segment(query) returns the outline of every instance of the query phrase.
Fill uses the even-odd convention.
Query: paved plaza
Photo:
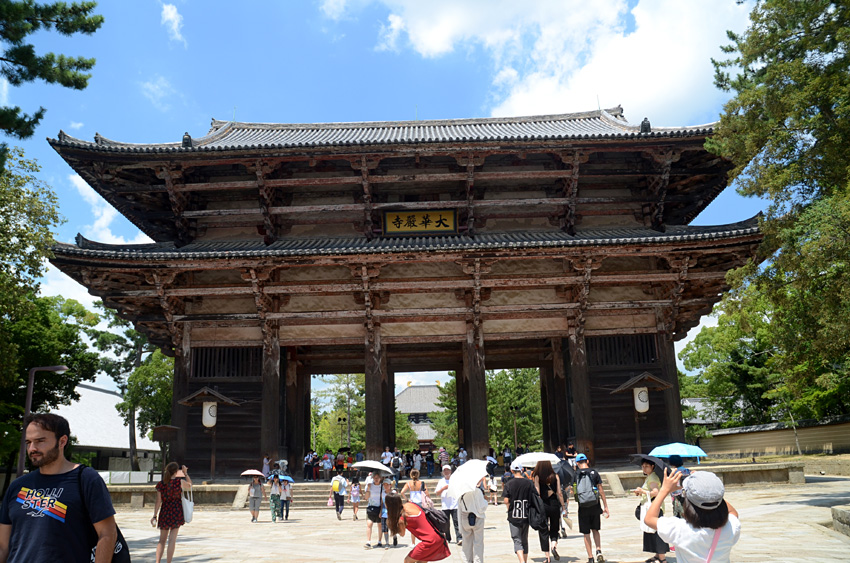
[[[194,521],[181,529],[174,562],[360,562],[401,563],[409,549],[409,537],[401,538],[398,548],[365,550],[365,509],[359,521],[353,521],[348,508],[341,522],[337,521],[331,510],[300,510],[295,503],[288,522],[272,523],[266,510],[258,523],[252,525],[248,511],[233,511],[222,508],[196,508]],[[829,506],[850,504],[850,477],[808,477],[805,486],[786,485],[737,487],[727,490],[727,498],[740,511],[743,529],[742,538],[732,553],[735,562],[775,561],[802,562],[850,561],[850,539],[825,526],[831,519]],[[603,521],[602,539],[605,558],[613,563],[642,562],[648,557],[641,552],[641,534],[633,514],[637,500],[630,498],[617,498],[610,501],[611,518]],[[117,520],[131,546],[134,561],[153,561],[158,532],[149,526],[153,507],[136,510],[120,507]],[[485,535],[485,558],[487,562],[510,563],[517,560],[511,549],[504,506],[488,508]],[[585,562],[586,557],[581,536],[576,532],[558,544],[562,562]],[[544,562],[535,531],[530,534],[530,561]],[[452,557],[444,561],[461,562],[460,548],[451,543]],[[667,559],[673,563],[676,557],[671,552]]]

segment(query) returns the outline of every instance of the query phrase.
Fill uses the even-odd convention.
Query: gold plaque
[[[424,234],[444,234],[457,232],[456,215],[456,210],[424,210],[420,211],[384,211],[384,222],[383,227],[385,235]]]

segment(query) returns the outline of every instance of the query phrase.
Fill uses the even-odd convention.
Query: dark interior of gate
[[[97,136],[92,143],[63,134],[49,142],[80,176],[155,242],[147,244],[105,244],[78,236],[76,244],[57,243],[52,262],[175,358],[173,424],[181,429],[172,451],[191,467],[208,467],[213,435],[202,427],[200,409],[179,402],[205,386],[235,402],[221,405],[215,431],[217,475],[235,475],[268,453],[299,463],[307,444],[311,374],[364,372],[366,376],[366,455],[373,458],[394,439],[394,374],[412,371],[457,371],[459,435],[468,452],[479,458],[489,449],[485,369],[539,367],[545,442],[548,447],[571,440],[597,463],[620,462],[636,449],[683,437],[673,342],[684,337],[723,295],[726,273],[752,259],[762,238],[756,219],[728,225],[696,226],[689,224],[726,186],[731,163],[704,150],[711,126],[660,128],[626,121],[621,107],[582,113],[531,117],[376,123],[266,124],[214,121],[206,137],[159,144],[122,143]],[[631,389],[614,391],[643,374],[648,378],[650,411],[637,419]]]

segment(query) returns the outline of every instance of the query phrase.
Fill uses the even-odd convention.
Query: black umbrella
[[[631,454],[631,462],[640,466],[645,461],[655,464],[654,471],[659,477],[662,482],[663,482],[665,475],[665,471],[669,466],[664,461],[657,457],[644,454]]]
[[[576,475],[575,471],[567,460],[562,460],[554,468],[557,475],[559,476],[562,486],[569,486],[575,481]]]

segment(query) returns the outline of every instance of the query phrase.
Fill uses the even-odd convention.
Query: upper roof
[[[395,398],[396,410],[401,413],[408,414],[439,412],[443,410],[438,404],[440,393],[440,388],[436,385],[412,385],[403,389]],[[420,439],[424,439],[420,435]]]
[[[550,140],[680,137],[709,135],[713,130],[713,124],[682,127],[650,127],[649,132],[641,132],[641,124],[633,125],[624,118],[622,106],[610,109],[566,114],[520,117],[440,120],[300,124],[249,123],[213,120],[208,134],[200,138],[167,143],[128,143],[111,140],[97,134],[93,142],[77,139],[61,131],[57,139],[47,139],[53,146],[64,146],[111,152],[188,152],[335,146],[415,144],[457,142],[540,141]]]
[[[102,388],[78,383],[76,390],[81,398],[69,405],[60,405],[54,412],[68,420],[73,435],[77,438],[79,447],[102,448],[129,450],[129,431],[115,406],[123,400],[118,393]],[[159,451],[159,445],[142,435],[137,434],[137,450]]]

